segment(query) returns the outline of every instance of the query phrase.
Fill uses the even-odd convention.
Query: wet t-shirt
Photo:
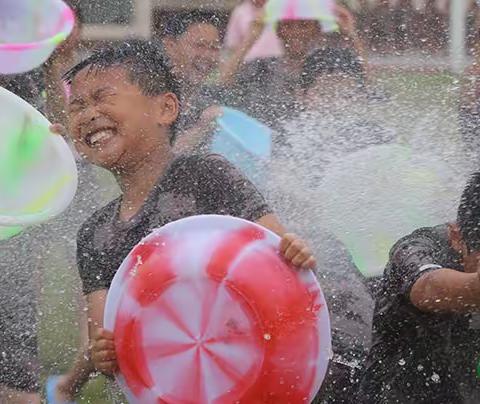
[[[127,222],[121,221],[119,215],[121,196],[97,212],[86,221],[78,233],[77,242],[77,256],[79,272],[82,279],[84,293],[88,294],[100,289],[108,289],[117,270],[126,256],[140,240],[156,229],[170,222],[194,215],[215,214],[239,217],[254,222],[271,212],[264,199],[253,185],[232,166],[218,155],[180,157],[173,161],[165,173],[159,180],[144,205],[136,215]]]
[[[480,356],[480,323],[478,314],[469,315],[424,313],[417,309],[409,300],[410,291],[417,280],[425,273],[443,268],[463,271],[459,256],[450,246],[446,224],[437,227],[420,229],[401,240],[393,247],[383,280],[377,295],[373,324],[373,342],[362,384],[361,393],[362,403],[430,403],[441,404],[480,403],[480,385],[476,376],[476,369]]]

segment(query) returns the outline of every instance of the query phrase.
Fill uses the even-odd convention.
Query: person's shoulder
[[[213,153],[206,153],[204,154],[193,154],[181,156],[176,159],[173,163],[171,167],[172,172],[179,170],[185,170],[192,171],[193,175],[199,169],[210,169],[214,167],[225,166],[232,166],[223,156]]]
[[[442,225],[419,228],[407,235],[402,238],[393,246],[392,251],[404,245],[406,245],[420,242],[429,243],[440,243],[446,239],[447,235],[447,224]]]
[[[166,179],[168,183],[172,182],[178,186],[179,184],[202,183],[208,181],[224,172],[232,169],[232,167],[226,159],[220,155],[214,154],[202,154],[192,154],[182,155],[176,158],[172,163],[168,171]]]
[[[439,252],[448,247],[448,225],[446,224],[436,226],[419,228],[408,235],[402,238],[394,244],[390,251],[389,259],[389,264],[402,262],[402,258],[411,254],[415,251],[422,250],[425,254],[428,250],[432,254]]]
[[[93,234],[98,226],[112,218],[115,214],[116,210],[115,208],[119,201],[119,197],[96,211],[86,219],[80,227],[77,234],[77,240],[83,240]]]

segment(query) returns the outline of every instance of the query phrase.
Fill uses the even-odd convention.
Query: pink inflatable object
[[[19,74],[33,69],[44,63],[59,44],[67,38],[73,29],[75,20],[73,11],[61,0],[0,0],[0,74]]]
[[[286,20],[317,20],[321,23],[323,31],[327,32],[334,31],[338,29],[337,19],[335,13],[335,0],[269,0],[265,7],[265,19],[267,23],[274,24]]]
[[[213,403],[217,404],[244,403],[309,403],[320,388],[325,375],[331,351],[330,325],[327,307],[317,280],[311,271],[299,271],[288,266],[278,254],[279,237],[257,225],[240,219],[223,216],[197,216],[171,223],[155,231],[134,248],[125,260],[115,276],[108,295],[104,320],[106,328],[114,332],[116,349],[120,372],[117,377],[130,403]]]

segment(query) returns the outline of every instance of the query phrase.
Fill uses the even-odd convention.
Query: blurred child
[[[229,54],[235,53],[240,47],[245,46],[246,41],[250,35],[252,23],[263,14],[263,9],[267,1],[265,0],[245,0],[234,9],[231,15],[225,38],[225,45],[226,49]],[[264,58],[279,57],[283,56],[283,46],[273,27],[264,27],[257,40],[249,46],[249,50],[245,55],[243,60],[247,62]]]

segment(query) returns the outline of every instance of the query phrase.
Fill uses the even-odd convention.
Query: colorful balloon
[[[19,232],[22,227],[46,221],[58,215],[66,209],[74,197],[77,185],[77,173],[75,160],[70,149],[61,136],[50,134],[49,129],[50,124],[47,119],[21,98],[0,87],[0,147],[0,238],[6,238],[12,233]]]
[[[244,113],[228,107],[222,107],[223,113],[217,120],[217,130],[214,135],[211,146],[211,151],[222,155],[245,174],[254,182],[260,172],[264,173],[271,156],[272,140],[272,131],[270,128]]]
[[[316,20],[320,21],[322,28],[325,32],[329,32],[338,30],[337,19],[335,13],[335,2],[332,0],[269,0],[265,7],[265,19],[267,23],[275,24],[284,20]]]
[[[39,66],[47,60],[57,46],[69,36],[73,29],[75,20],[73,11],[61,0],[0,0],[0,74],[14,74],[26,72]]]
[[[104,320],[105,327],[114,332],[117,357],[120,371],[117,378],[130,403],[258,403],[295,403],[310,402],[322,385],[331,351],[330,323],[326,303],[314,274],[310,271],[299,271],[288,266],[278,254],[279,237],[257,225],[240,219],[223,216],[196,216],[171,223],[155,231],[135,247],[125,260],[116,274],[108,294]]]

